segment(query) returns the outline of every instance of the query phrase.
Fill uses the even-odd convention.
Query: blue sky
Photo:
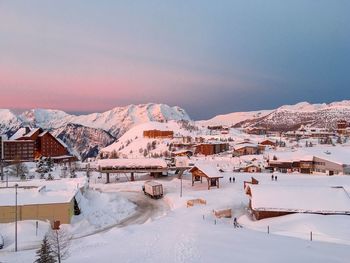
[[[184,107],[194,119],[201,119],[228,112],[273,108],[278,106],[302,101],[317,102],[330,102],[335,100],[350,99],[350,15],[350,1],[249,1],[190,1],[14,1],[0,1],[0,89],[1,93],[0,108],[54,108],[79,112],[102,111],[113,107],[134,103],[158,102]]]

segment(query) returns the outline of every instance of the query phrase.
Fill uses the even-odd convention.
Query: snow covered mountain
[[[57,128],[52,131],[53,135],[59,138],[64,141],[68,145],[73,146],[73,150],[80,155],[82,159],[93,157],[97,156],[101,148],[105,147],[115,141],[115,137],[112,136],[107,132],[101,129],[90,128],[77,124],[68,123],[67,125]]]
[[[259,118],[244,120],[234,125],[236,127],[264,127],[273,131],[285,131],[297,129],[302,125],[307,125],[311,127],[328,128],[335,128],[338,120],[345,120],[350,121],[350,100],[345,100],[340,102],[335,102],[328,104],[311,104],[307,102],[303,102],[293,105],[287,105],[280,107],[266,115]]]
[[[95,156],[100,148],[105,147],[121,136],[127,131],[134,126],[152,121],[161,122],[165,122],[171,120],[191,120],[186,111],[177,106],[173,107],[164,104],[160,104],[148,103],[150,104],[132,105],[121,107],[117,107],[111,110],[101,113],[95,113],[83,115],[77,115],[69,114],[63,111],[47,109],[34,109],[26,111],[18,116],[6,109],[0,110],[0,132],[10,135],[15,132],[18,128],[26,126],[37,127],[50,130],[59,137],[72,149],[77,152],[83,157],[88,157]]]
[[[16,131],[17,129],[21,127],[21,122],[18,118],[14,113],[7,109],[0,109],[0,134],[5,134],[10,135]]]
[[[61,127],[69,123],[79,124],[87,127],[101,129],[105,130],[115,137],[119,137],[132,127],[139,124],[151,121],[158,121],[158,122],[170,120],[190,120],[190,118],[186,112],[186,111],[177,106],[173,107],[164,104],[160,104],[148,103],[150,104],[131,105],[123,107],[117,107],[111,110],[101,113],[95,113],[84,115],[74,115],[68,114],[62,111],[56,110],[35,109],[24,112],[19,117],[23,123],[32,126],[38,126],[46,129],[57,128]]]

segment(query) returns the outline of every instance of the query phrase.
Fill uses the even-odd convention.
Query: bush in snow
[[[48,236],[48,240],[52,248],[52,252],[53,254],[57,259],[58,263],[61,263],[61,261],[68,258],[69,256],[69,249],[72,237],[68,234],[68,232],[63,229],[60,229],[56,230],[51,230]]]
[[[55,263],[56,261],[52,248],[48,240],[47,236],[45,236],[42,242],[41,246],[36,252],[37,259],[33,262],[36,263]]]
[[[22,178],[23,176],[25,177],[28,172],[27,166],[19,160],[17,158],[14,163],[13,165],[9,166],[8,171],[9,175],[13,176],[20,177]]]

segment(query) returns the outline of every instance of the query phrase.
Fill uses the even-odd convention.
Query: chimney
[[[26,126],[25,129],[25,134],[22,135],[24,135],[28,134],[30,131],[30,127]]]

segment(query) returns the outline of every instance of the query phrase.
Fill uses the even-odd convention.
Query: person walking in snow
[[[271,179],[273,182],[274,178],[274,174],[271,175]]]
[[[275,177],[275,181],[277,181],[277,174]]]
[[[232,177],[232,181],[234,184],[235,180],[235,177]]]
[[[238,226],[237,218],[235,216],[234,218],[234,222],[233,220],[234,228],[235,228],[239,227]]]
[[[229,179],[230,184],[232,180],[230,176]]]

